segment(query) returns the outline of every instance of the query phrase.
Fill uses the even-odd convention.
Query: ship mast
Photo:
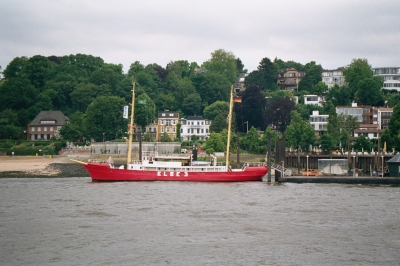
[[[227,144],[226,161],[226,166],[227,172],[229,168],[230,150],[230,145],[231,129],[232,117],[233,99],[233,85],[231,86],[230,97],[230,101],[228,119],[228,129]]]
[[[134,92],[135,88],[135,84],[133,81],[132,86],[133,84],[132,93],[132,97],[131,112],[131,116],[129,130],[129,137],[128,146],[127,163],[127,167],[128,169],[128,165],[131,163],[132,145],[133,134],[134,120],[134,112],[135,94]]]

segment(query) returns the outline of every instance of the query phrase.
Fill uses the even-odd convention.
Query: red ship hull
[[[183,181],[206,182],[234,182],[257,181],[261,181],[263,176],[267,175],[268,167],[264,166],[247,167],[243,170],[223,172],[188,172],[166,171],[136,170],[128,170],[124,169],[110,168],[108,164],[102,163],[88,163],[82,165],[89,173],[93,182],[110,182],[133,181]]]

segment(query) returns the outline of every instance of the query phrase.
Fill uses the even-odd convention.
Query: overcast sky
[[[367,58],[372,67],[391,66],[400,66],[400,0],[337,0],[333,1],[317,0],[199,0],[195,1],[187,0],[116,0],[112,1],[66,0],[61,1],[47,0],[0,0],[0,66],[4,69],[13,58],[23,56],[30,57],[37,54],[45,56],[55,55],[59,56],[82,53],[100,57],[107,63],[123,64],[125,73],[133,61],[139,61],[144,65],[156,63],[164,67],[171,61],[184,60],[201,64],[210,59],[212,52],[220,48],[230,52],[240,58],[248,71],[255,70],[262,58],[267,57],[272,60],[276,57],[285,61],[291,60],[305,64],[313,60],[325,69],[333,69],[350,64],[353,58]]]

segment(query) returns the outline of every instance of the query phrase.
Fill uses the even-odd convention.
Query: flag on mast
[[[128,117],[128,106],[124,106],[123,113],[123,118],[127,119]]]
[[[242,98],[237,96],[234,97],[234,102],[241,103],[242,102]]]

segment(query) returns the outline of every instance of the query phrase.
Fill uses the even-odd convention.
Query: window
[[[35,127],[32,127],[31,130],[33,133],[35,131]]]
[[[38,131],[41,131],[41,127],[38,127]]]
[[[166,126],[171,126],[171,120],[166,120]]]
[[[164,113],[162,113],[162,116],[165,117],[167,115]]]
[[[50,131],[53,131],[53,127],[50,127]]]
[[[190,129],[187,129],[187,133],[190,133]]]
[[[161,129],[161,133],[164,133],[164,126],[162,126]]]
[[[44,131],[47,131],[47,127],[44,127]]]

